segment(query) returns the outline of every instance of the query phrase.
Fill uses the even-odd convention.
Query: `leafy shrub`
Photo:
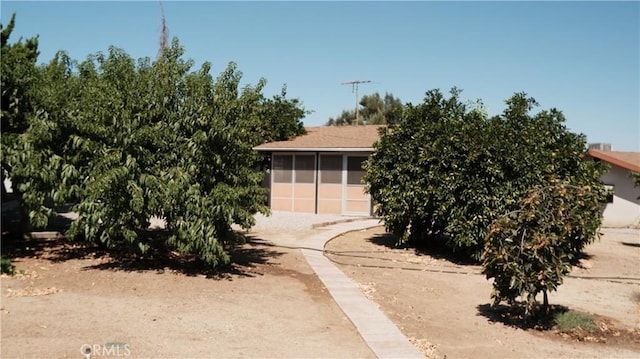
[[[12,263],[10,259],[5,257],[0,257],[0,273],[5,274],[14,275],[15,273],[15,267]]]
[[[546,313],[548,306],[547,292],[555,290],[563,281],[563,276],[569,273],[575,260],[585,246],[594,240],[601,221],[600,211],[605,193],[603,186],[574,186],[555,179],[549,187],[532,189],[527,196],[520,200],[519,209],[499,218],[490,229],[483,256],[483,273],[489,278],[493,278],[493,304],[496,305],[504,300],[512,302],[519,296],[527,296],[527,313],[534,311],[537,305],[536,296],[540,291],[544,294],[543,308]]]
[[[533,188],[550,186],[553,178],[576,185],[602,186],[599,182],[602,165],[585,159],[586,142],[584,136],[572,133],[563,125],[564,117],[561,112],[553,109],[533,115],[529,113],[537,103],[523,93],[517,93],[506,101],[507,108],[502,115],[489,118],[480,101],[474,106],[463,104],[458,98],[460,91],[454,88],[447,98],[438,89],[427,92],[423,103],[415,106],[408,104],[399,123],[382,130],[381,139],[374,146],[375,151],[365,165],[368,190],[376,204],[376,214],[384,220],[387,228],[403,242],[414,242],[442,240],[450,249],[467,253],[476,260],[481,257],[489,229],[495,220],[507,213],[517,210],[520,202]]]

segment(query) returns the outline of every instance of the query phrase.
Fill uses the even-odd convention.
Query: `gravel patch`
[[[249,232],[263,233],[267,234],[284,233],[292,234],[297,233],[304,233],[312,231],[315,224],[329,223],[367,219],[368,217],[347,216],[337,215],[284,212],[272,211],[270,215],[266,216],[262,214],[255,214],[256,223]]]
[[[272,211],[270,215],[266,216],[259,213],[255,215],[256,223],[250,230],[244,231],[240,226],[234,225],[233,229],[249,233],[272,234],[291,234],[306,233],[313,230],[315,226],[326,223],[331,224],[342,222],[367,219],[368,217],[333,215],[329,215]],[[153,216],[150,220],[150,227],[155,229],[164,228],[165,224],[164,220]]]

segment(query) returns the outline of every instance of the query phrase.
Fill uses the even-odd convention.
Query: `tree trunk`
[[[548,297],[547,290],[543,290],[543,312],[545,316],[548,315],[549,311]]]

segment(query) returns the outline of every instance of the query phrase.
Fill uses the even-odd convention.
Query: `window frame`
[[[293,156],[293,174],[292,183],[297,184],[315,184],[316,170],[316,158],[315,154],[297,154]],[[298,160],[302,158],[310,158],[309,164],[311,165],[310,168],[298,169],[299,164]],[[309,179],[308,175],[309,171],[311,175]],[[304,176],[304,180],[299,180],[299,178],[303,178]]]
[[[285,152],[273,152],[271,155],[271,182],[279,184],[315,184],[317,179],[317,155],[313,152],[303,152],[299,153]],[[299,174],[296,168],[296,157],[308,157],[312,158],[309,164],[311,164],[311,168],[306,171],[312,171],[312,178],[307,177],[304,182],[299,182],[297,176]],[[285,169],[277,169],[275,165],[278,162],[277,157],[289,157],[291,166],[289,170],[288,180],[282,181],[283,177],[277,178],[282,172],[287,170],[285,165]]]
[[[319,180],[319,184],[342,184],[343,182],[344,162],[343,164],[344,159],[344,155],[340,154],[320,154],[319,172],[320,176]],[[325,163],[322,159],[326,157],[333,157],[338,159],[336,169],[323,169],[323,164]],[[337,173],[338,175],[337,181],[334,179],[327,181],[324,179],[324,175],[325,171],[329,174],[333,174]]]
[[[362,163],[368,159],[368,157],[363,155],[346,155],[346,162],[345,169],[347,174],[346,183],[347,186],[365,186],[366,184],[363,180],[365,173],[364,169],[362,167]],[[353,183],[352,180],[352,176],[351,176],[354,171],[351,171],[350,166],[351,162],[349,161],[356,158],[363,158],[360,162],[360,170],[356,172],[361,173],[358,183]]]
[[[272,183],[292,183],[294,175],[294,171],[293,169],[294,163],[294,159],[293,155],[289,154],[272,154],[271,158],[272,166],[271,164],[272,172]],[[277,157],[289,158],[289,169],[286,169],[286,166],[284,167],[285,169],[277,169],[276,166],[277,161]],[[285,180],[277,177],[282,174],[289,179]]]

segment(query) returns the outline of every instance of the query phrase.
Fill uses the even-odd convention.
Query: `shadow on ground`
[[[527,318],[525,315],[525,302],[518,302],[512,306],[501,304],[495,307],[489,304],[477,305],[479,315],[486,317],[491,322],[498,322],[516,328],[525,330],[529,329],[544,330],[548,330],[552,328],[554,324],[553,319],[558,314],[568,311],[569,308],[559,305],[550,305],[549,310],[547,315],[542,315]]]
[[[636,247],[640,247],[640,243],[623,242],[620,242],[624,245],[627,246]]]
[[[231,280],[235,277],[254,277],[258,274],[252,269],[259,265],[267,264],[273,259],[281,256],[284,253],[271,248],[270,244],[258,238],[247,238],[247,242],[228,250],[231,261],[228,265],[224,265],[214,268],[199,259],[194,255],[184,255],[159,246],[143,257],[115,253],[103,254],[113,259],[106,262],[86,267],[86,269],[137,271],[156,271],[161,272],[170,271],[189,276],[196,276],[203,275],[209,278]]]
[[[427,239],[422,243],[412,243],[398,244],[397,238],[390,233],[381,234],[375,235],[367,239],[371,243],[391,249],[412,249],[415,255],[422,256],[429,256],[438,259],[442,259],[460,265],[476,265],[479,263],[471,259],[463,253],[457,253],[453,252],[440,241],[435,239]]]
[[[533,330],[538,335],[564,340],[574,343],[579,342],[586,342],[604,344],[618,348],[627,348],[636,351],[640,348],[640,330],[626,327],[607,317],[580,312],[561,305],[550,305],[548,313],[525,319],[523,302],[519,302],[512,306],[500,305],[494,308],[489,303],[477,306],[479,314],[487,318],[492,322],[498,322],[516,328],[526,330]],[[556,320],[560,315],[570,311],[575,313],[568,319],[564,320],[566,328],[562,329],[556,324]],[[590,325],[574,318],[580,317],[581,313],[593,317],[594,322]]]
[[[244,277],[253,277],[258,274],[252,269],[257,265],[265,264],[285,253],[275,249],[271,244],[257,237],[245,237],[247,242],[227,250],[232,262],[228,265],[213,268],[195,256],[180,254],[162,245],[169,233],[162,231],[145,231],[153,248],[143,255],[133,255],[122,250],[107,249],[98,245],[82,242],[75,242],[67,239],[61,234],[66,230],[64,220],[60,219],[44,231],[32,232],[32,236],[26,236],[16,230],[3,229],[1,241],[2,247],[2,256],[10,258],[14,264],[28,258],[38,258],[54,262],[60,262],[72,260],[101,260],[99,264],[89,264],[82,269],[87,270],[144,271],[155,271],[159,272],[170,271],[190,276],[204,275],[209,278],[230,280],[237,276]]]

